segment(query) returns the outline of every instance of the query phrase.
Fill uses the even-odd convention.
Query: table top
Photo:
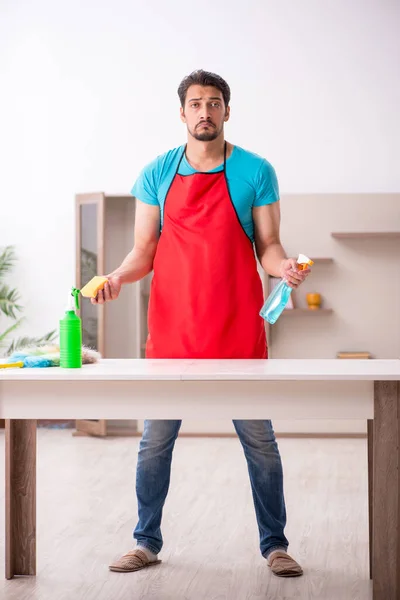
[[[137,381],[145,380],[172,381],[191,381],[195,380],[204,381],[217,380],[278,381],[286,380],[309,381],[334,380],[340,381],[351,380],[400,380],[400,359],[267,359],[248,360],[234,359],[227,360],[189,359],[103,359],[95,364],[85,365],[80,369],[63,369],[55,367],[45,368],[12,368],[0,369],[0,382],[5,381]]]

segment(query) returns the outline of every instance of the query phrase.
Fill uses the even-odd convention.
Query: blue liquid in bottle
[[[283,279],[273,290],[265,302],[259,314],[262,317],[271,324],[275,323],[284,309],[289,299],[292,289]]]

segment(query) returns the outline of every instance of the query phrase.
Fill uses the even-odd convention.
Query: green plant
[[[20,303],[20,297],[18,291],[5,283],[4,278],[12,271],[17,259],[13,246],[7,246],[0,249],[0,316],[3,315],[13,322],[4,331],[0,332],[0,350],[4,350],[7,345],[7,340],[11,334],[20,326],[24,319],[21,315],[23,307]],[[56,336],[56,331],[54,330],[41,337],[21,337],[12,341],[6,351],[7,355],[23,347],[31,345],[37,345],[53,341]]]

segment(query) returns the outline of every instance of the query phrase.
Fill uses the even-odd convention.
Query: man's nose
[[[200,118],[202,120],[208,120],[210,117],[210,108],[208,105],[204,105],[201,109]]]

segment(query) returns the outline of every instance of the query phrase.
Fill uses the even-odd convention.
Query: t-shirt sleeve
[[[158,160],[157,159],[152,162],[143,168],[136,181],[131,191],[132,195],[144,203],[152,205],[159,205],[158,194],[159,168]]]
[[[279,186],[275,170],[271,164],[267,160],[263,160],[257,175],[255,183],[256,194],[254,199],[253,206],[257,207],[273,203],[279,200]]]

